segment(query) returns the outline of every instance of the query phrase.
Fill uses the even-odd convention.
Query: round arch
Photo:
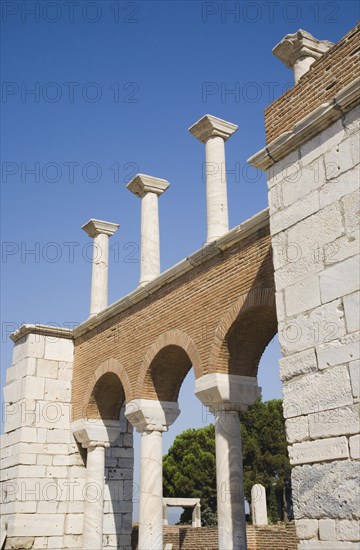
[[[118,420],[123,403],[129,399],[130,391],[130,383],[124,368],[118,360],[111,358],[102,363],[95,371],[89,381],[84,397],[83,405],[84,415],[88,418],[97,418]]]
[[[222,318],[215,331],[214,338],[209,357],[209,372],[222,372],[247,376],[256,376],[259,361],[266,347],[277,331],[277,323],[274,288],[256,288],[239,297]]]
[[[137,389],[137,395],[144,398],[153,399],[158,399],[164,401],[176,401],[182,383],[187,373],[193,366],[196,379],[203,375],[201,357],[192,339],[185,333],[178,329],[174,329],[166,332],[159,336],[150,347],[144,357],[139,374]]]

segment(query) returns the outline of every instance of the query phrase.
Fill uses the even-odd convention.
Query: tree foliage
[[[286,519],[291,515],[291,493],[290,470],[281,400],[273,400],[263,403],[259,400],[240,415],[243,452],[244,484],[245,498],[250,502],[251,489],[254,484],[261,483],[266,489],[269,518],[271,522]],[[175,438],[173,445],[163,459],[164,496],[169,497],[201,498],[203,524],[210,525],[216,523],[216,474],[215,451],[215,432],[213,424],[203,428],[186,430]],[[185,510],[181,517],[181,523],[191,522],[191,510]]]

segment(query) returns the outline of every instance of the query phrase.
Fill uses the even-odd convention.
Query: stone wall
[[[296,550],[298,542],[294,523],[259,527],[260,526],[246,525],[248,550]],[[164,544],[169,543],[173,545],[172,550],[218,550],[218,534],[217,527],[209,527],[193,528],[189,526],[174,526],[164,526]],[[137,545],[138,527],[134,525],[132,540],[132,550],[137,550]]]
[[[358,548],[359,487],[357,482],[359,469],[359,194],[359,107],[352,110],[270,168],[267,175],[269,189],[270,219],[273,246],[279,338],[283,357],[280,361],[289,455],[294,468],[292,474],[294,509],[301,549],[317,549],[336,550]]]
[[[70,429],[72,407],[71,400],[71,388],[73,369],[73,343],[71,335],[65,331],[58,334],[50,326],[31,330],[22,329],[16,338],[13,355],[13,364],[7,371],[7,378],[4,390],[4,411],[5,431],[1,438],[1,467],[2,473],[1,500],[2,529],[7,528],[6,549],[46,548],[50,549],[81,548],[84,502],[87,497],[85,454],[80,451]],[[116,548],[119,541],[124,549],[130,548],[132,514],[133,470],[132,430],[124,417],[121,418],[122,433],[106,455],[106,483],[104,509],[104,548]]]

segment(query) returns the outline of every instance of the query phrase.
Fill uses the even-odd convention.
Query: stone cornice
[[[282,134],[257,153],[248,159],[249,164],[262,170],[267,170],[290,153],[298,148],[332,124],[360,102],[360,77],[347,86],[330,102],[321,105],[311,113],[295,124],[293,130]]]
[[[148,193],[154,193],[158,196],[165,192],[170,185],[168,181],[163,179],[143,174],[138,174],[128,183],[127,187],[131,192],[141,198]]]
[[[86,332],[99,326],[113,317],[153,294],[166,284],[181,277],[183,274],[204,263],[213,257],[223,252],[235,244],[241,241],[262,228],[268,226],[269,222],[269,213],[268,209],[264,209],[252,217],[233,229],[217,240],[205,246],[169,269],[161,274],[155,279],[143,286],[139,287],[126,296],[115,302],[95,316],[90,318],[81,324],[74,328],[73,334],[74,338],[78,338]]]
[[[29,334],[35,334],[59,338],[69,339],[73,339],[73,330],[71,329],[45,325],[35,324],[24,324],[16,331],[10,335],[11,341],[16,342]]]

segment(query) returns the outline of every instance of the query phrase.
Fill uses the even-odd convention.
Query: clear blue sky
[[[246,159],[265,144],[263,108],[291,85],[294,77],[270,51],[287,34],[303,28],[318,38],[336,42],[354,26],[359,16],[358,3],[354,1],[250,2],[153,1],[119,2],[112,0],[65,2],[2,1],[2,15],[2,242],[2,375],[10,363],[12,346],[7,334],[23,323],[77,324],[88,317],[91,273],[89,238],[80,228],[91,217],[119,223],[120,229],[112,240],[109,299],[110,304],[137,287],[139,272],[140,201],[126,189],[126,184],[137,171],[168,179],[172,186],[160,200],[161,258],[163,271],[200,247],[206,238],[205,189],[202,173],[204,147],[187,132],[188,128],[206,112],[238,124],[240,130],[226,143],[227,169],[237,171],[228,177],[230,227],[234,227],[268,205],[265,178],[246,166]],[[204,419],[192,396],[193,382],[190,374],[182,388],[180,404],[185,412],[165,439],[165,450],[176,433],[188,427],[204,425]],[[265,399],[281,396],[277,368],[278,347],[275,342],[268,349],[260,374]]]

